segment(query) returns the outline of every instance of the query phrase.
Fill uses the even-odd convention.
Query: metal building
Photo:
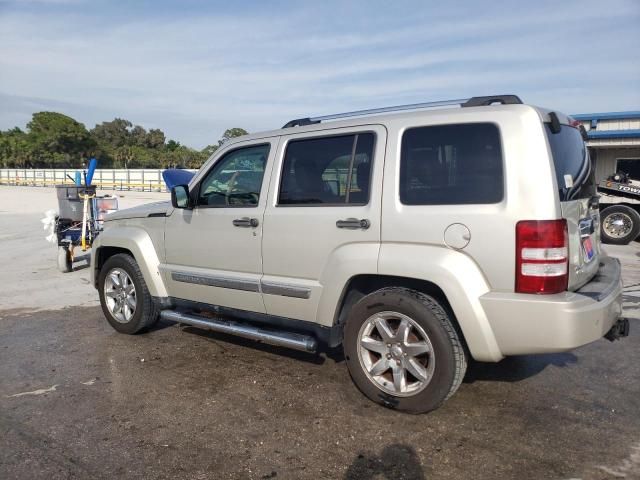
[[[604,180],[609,176],[619,171],[629,174],[632,179],[640,181],[640,111],[630,111],[626,112],[613,112],[571,115],[583,124],[588,134],[587,144],[590,150],[591,157],[594,161],[596,169],[596,183]]]

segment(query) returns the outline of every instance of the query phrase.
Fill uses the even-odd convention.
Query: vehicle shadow
[[[531,377],[538,374],[550,365],[558,367],[565,367],[571,364],[575,364],[578,360],[576,356],[568,351],[562,353],[546,354],[508,357],[497,363],[470,362],[463,383],[471,383],[478,381],[517,382]]]
[[[418,456],[413,447],[401,444],[393,444],[385,447],[379,455],[373,454],[369,452],[360,452],[349,467],[344,477],[345,480],[354,480],[376,478],[382,478],[390,480],[402,478],[408,480],[423,480],[426,478]]]

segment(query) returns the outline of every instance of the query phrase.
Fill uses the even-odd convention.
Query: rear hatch
[[[545,123],[545,129],[555,169],[562,217],[567,221],[569,241],[569,267],[568,289],[573,292],[584,285],[597,273],[601,251],[600,238],[598,199],[596,192],[594,169],[581,133],[577,125],[569,118],[563,116],[566,123],[562,123],[558,115],[551,113],[549,122]]]

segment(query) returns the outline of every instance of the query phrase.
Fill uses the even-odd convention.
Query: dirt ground
[[[130,478],[246,479],[584,479],[640,478],[640,249],[637,244],[607,249],[622,260],[625,279],[625,314],[632,318],[631,336],[615,343],[602,340],[568,353],[508,358],[497,364],[472,364],[459,391],[442,408],[427,415],[412,416],[379,407],[366,399],[351,383],[340,350],[308,355],[162,321],[150,333],[134,336],[118,335],[105,321],[81,261],[70,275],[56,272],[55,247],[46,243],[39,222],[53,192],[47,189],[20,190],[15,187],[0,187],[0,330],[0,479]],[[9,199],[18,194],[33,200],[27,211],[16,211]],[[127,202],[153,201],[131,195]]]

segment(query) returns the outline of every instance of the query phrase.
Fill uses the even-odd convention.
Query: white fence
[[[166,186],[162,178],[163,169],[96,169],[91,183],[101,189],[124,190],[166,191]],[[0,169],[0,185],[20,185],[50,187],[61,184],[73,184],[77,169]],[[188,170],[194,172],[197,170]]]

